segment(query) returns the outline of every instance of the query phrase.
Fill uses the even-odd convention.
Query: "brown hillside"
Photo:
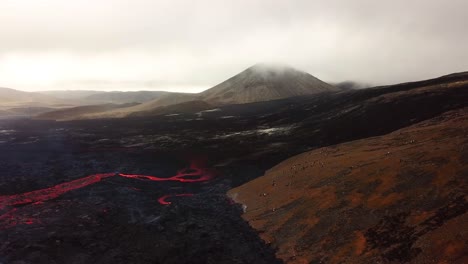
[[[468,207],[467,199],[468,153],[468,109],[464,108],[386,135],[346,143],[301,154],[284,161],[271,169],[263,176],[230,191],[228,195],[245,206],[244,218],[260,233],[262,238],[277,249],[277,256],[289,263],[467,263]]]
[[[132,115],[140,115],[140,113],[149,112],[165,106],[173,105],[182,103],[194,100],[197,98],[196,94],[180,93],[169,93],[162,95],[158,98],[141,104],[129,107],[109,110],[96,113],[82,115],[78,118],[84,119],[105,118],[119,118],[126,117]]]
[[[137,104],[133,103],[131,104],[109,104],[91,105],[74,107],[61,109],[56,110],[44,113],[37,116],[36,115],[36,119],[51,120],[56,120],[60,121],[77,119],[82,116],[88,114],[99,113],[105,111],[130,107]]]

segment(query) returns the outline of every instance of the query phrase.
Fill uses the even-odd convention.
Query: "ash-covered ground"
[[[61,122],[29,120],[0,120],[0,263],[275,263],[275,249],[268,247],[241,217],[242,208],[229,200],[225,194],[227,190],[260,176],[268,169],[290,156],[323,146],[384,134],[435,116],[447,111],[468,106],[468,85],[465,76],[451,76],[431,81],[356,91],[351,91],[243,105],[233,105],[191,114],[172,114],[167,116]],[[181,171],[186,174],[183,181],[169,181],[155,180],[173,177]],[[84,178],[97,174],[109,175],[101,178]],[[209,172],[211,176],[201,181],[195,181]],[[197,168],[190,168],[192,161],[197,161]],[[123,177],[132,174],[145,175],[137,177]]]

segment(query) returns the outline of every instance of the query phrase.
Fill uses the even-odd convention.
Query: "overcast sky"
[[[258,62],[284,63],[305,71],[325,81],[336,82],[351,80],[374,84],[388,84],[434,77],[455,72],[468,71],[468,0],[399,0],[387,1],[365,0],[277,0],[194,0],[190,1],[170,0],[80,0],[75,1],[53,0],[0,0],[0,86],[32,91],[54,89],[143,90],[163,90],[195,92],[208,88]]]

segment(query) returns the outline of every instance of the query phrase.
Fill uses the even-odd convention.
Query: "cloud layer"
[[[0,85],[27,90],[60,89],[146,90],[200,91],[216,84],[257,62],[276,62],[288,64],[308,72],[325,81],[334,82],[352,80],[375,84],[384,84],[428,78],[468,69],[468,37],[466,33],[468,0],[415,0],[411,1],[335,0],[322,1],[308,0],[249,0],[224,1],[214,0],[187,1],[177,0],[90,0],[72,1],[50,0],[2,0],[0,4],[0,36]]]

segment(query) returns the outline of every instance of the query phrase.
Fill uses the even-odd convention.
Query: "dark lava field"
[[[60,122],[23,119],[0,120],[0,263],[282,263],[275,256],[275,249],[266,244],[241,216],[243,208],[226,197],[227,191],[262,175],[268,169],[291,156],[321,147],[385,134],[434,117],[448,111],[468,107],[468,76],[464,73],[421,82],[240,105],[232,105],[190,114],[173,114],[164,116]]]

